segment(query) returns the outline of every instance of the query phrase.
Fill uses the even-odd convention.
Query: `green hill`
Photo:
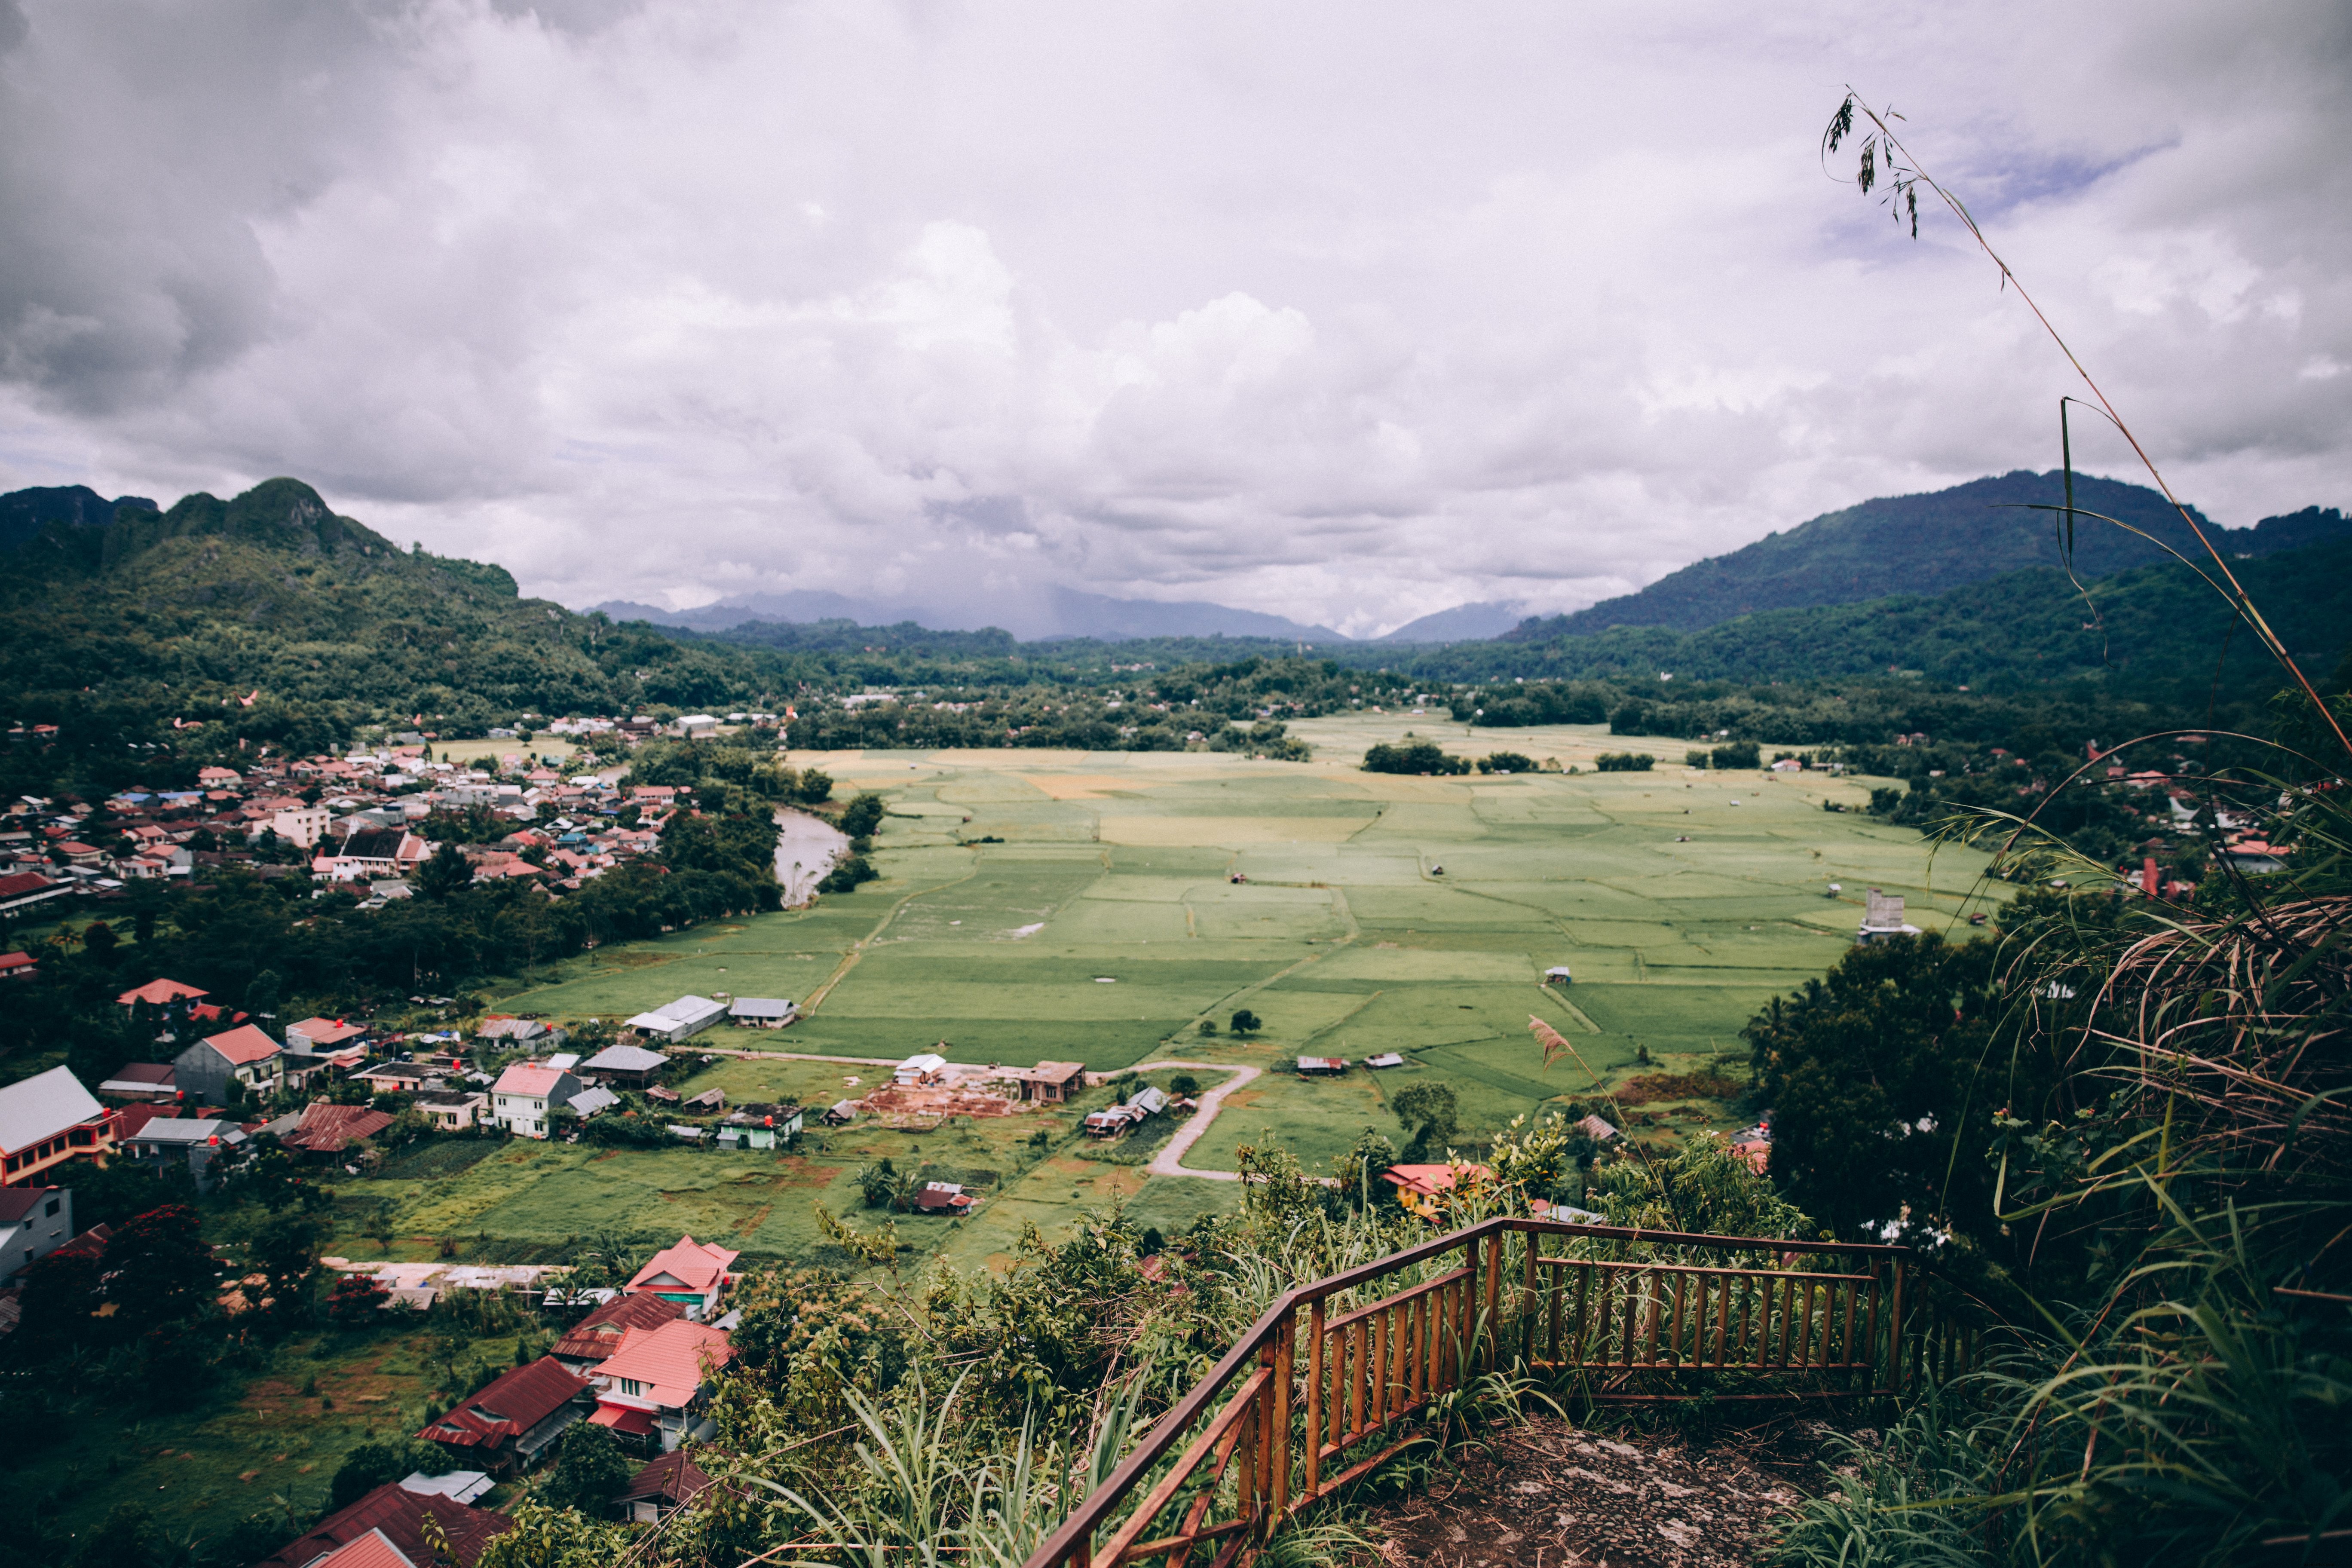
[[[1677,681],[1795,682],[1891,679],[2017,691],[2087,680],[2142,701],[2203,707],[2212,692],[2240,702],[2265,697],[2281,683],[2276,668],[2220,596],[2185,565],[2170,563],[2121,572],[2078,588],[2055,568],[2030,568],[1935,595],[1892,595],[1862,603],[1754,614],[1690,633],[1658,627],[1623,627],[1542,642],[1465,644],[1426,653],[1415,667],[1433,677],[1475,681],[1528,678],[1640,680],[1655,687],[1663,671]],[[2335,667],[2352,634],[2352,539],[2341,539],[2232,563],[2239,577],[2289,649],[2315,678]]]
[[[1819,517],[1727,554],[1698,562],[1632,594],[1570,615],[1525,622],[1505,637],[1524,643],[1593,635],[1619,626],[1653,626],[1692,632],[1759,612],[1866,601],[1904,593],[1939,593],[2027,568],[2062,566],[2053,513],[2029,508],[2060,504],[2065,497],[2062,474],[2020,470],[1930,493],[1875,499]],[[2146,487],[2077,474],[2074,505],[2117,519],[2186,553],[2203,554],[2185,522],[2158,492]],[[2242,529],[2222,529],[2196,513],[2200,527],[2226,554],[2253,558],[2352,534],[2352,525],[2336,510],[2315,508]],[[2157,544],[2106,523],[2084,520],[2076,527],[2074,570],[2083,578],[2099,577],[2169,559]]]
[[[163,510],[129,500],[100,520],[80,495],[54,491],[0,497],[0,520],[34,522],[0,563],[0,704],[11,722],[58,722],[66,747],[99,747],[116,754],[182,736],[173,720],[204,721],[208,732],[311,746],[358,723],[386,722],[470,733],[522,711],[612,710],[656,702],[692,707],[740,696],[755,677],[743,657],[521,597],[504,568],[402,549],[356,521],[335,514],[308,484],[278,478],[226,501],[199,492]]]

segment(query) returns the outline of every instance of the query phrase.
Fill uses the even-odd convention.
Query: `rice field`
[[[1318,752],[1308,764],[1253,762],[1223,753],[796,752],[791,760],[889,800],[873,859],[881,879],[810,909],[734,921],[572,961],[499,1004],[562,1019],[625,1016],[687,993],[791,996],[809,1016],[786,1032],[713,1029],[697,1044],[836,1059],[728,1061],[708,1072],[730,1096],[830,1103],[884,1061],[937,1047],[955,1060],[1017,1065],[1067,1058],[1103,1073],[1160,1058],[1276,1066],[1297,1055],[1404,1054],[1406,1068],[1311,1082],[1273,1071],[1241,1093],[1187,1159],[1192,1169],[1232,1170],[1237,1149],[1273,1131],[1315,1168],[1370,1126],[1406,1140],[1385,1099],[1403,1079],[1434,1075],[1454,1087],[1468,1133],[1632,1074],[1643,1057],[1669,1070],[1719,1061],[1743,1071],[1742,1024],[1768,998],[1820,973],[1848,947],[1868,888],[1905,894],[1915,924],[1947,927],[2001,889],[1978,881],[1984,858],[1859,816],[1873,780],[1683,769],[1684,742],[1631,741],[1582,726],[1475,733],[1434,716],[1371,715],[1295,723]],[[791,1168],[754,1154],[530,1149],[420,1186],[408,1208],[417,1228],[539,1236],[589,1227],[683,1229],[764,1253],[798,1256],[813,1242],[809,1201],[837,1206],[867,1158],[927,1156],[851,1129]],[[1007,1174],[982,1211],[963,1221],[899,1218],[902,1237],[967,1262],[1003,1259],[1025,1220],[1066,1219],[1074,1208],[1121,1201],[1168,1230],[1234,1199],[1232,1185],[1052,1155],[1014,1171],[1038,1112],[945,1134]],[[1406,778],[1358,772],[1364,748],[1411,731],[1468,757],[1505,749],[1587,768],[1598,752],[1647,747],[1662,757],[1653,773]],[[1526,1029],[1532,1013],[1566,1034],[1576,1055],[1547,1068]],[[1235,1040],[1229,1020],[1245,1007],[1263,1027]],[[1540,984],[1556,963],[1575,973],[1566,990]],[[1076,1135],[1074,1114],[1051,1119],[1057,1144]]]

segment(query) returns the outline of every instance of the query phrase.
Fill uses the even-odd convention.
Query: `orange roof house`
[[[694,1241],[690,1235],[682,1237],[680,1242],[656,1254],[624,1288],[626,1294],[655,1293],[687,1305],[690,1318],[705,1318],[715,1308],[726,1281],[727,1271],[740,1253]]]
[[[258,1027],[248,1024],[198,1040],[173,1058],[176,1086],[197,1103],[222,1103],[233,1087],[257,1091],[275,1089],[282,1080],[282,1047]]]
[[[655,1293],[621,1296],[595,1310],[566,1333],[550,1352],[576,1373],[589,1374],[617,1352],[626,1333],[651,1330],[684,1317],[685,1305]]]
[[[142,1001],[155,1006],[168,1006],[177,1003],[194,1000],[210,994],[205,990],[166,978],[158,978],[118,996],[118,1005],[130,1007]]]
[[[1437,1199],[1457,1184],[1457,1173],[1476,1180],[1490,1180],[1493,1173],[1488,1166],[1472,1164],[1459,1166],[1442,1164],[1399,1164],[1383,1173],[1383,1179],[1397,1187],[1399,1202],[1410,1210],[1427,1218],[1438,1217]]]
[[[708,1325],[680,1319],[651,1330],[631,1330],[624,1334],[619,1348],[596,1370],[598,1408],[589,1419],[615,1431],[646,1439],[659,1436],[664,1451],[675,1450],[699,1424],[698,1411],[714,1378],[734,1357],[727,1332]]]

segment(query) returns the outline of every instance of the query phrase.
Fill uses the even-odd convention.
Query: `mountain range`
[[[740,596],[678,612],[632,601],[607,601],[593,607],[617,621],[637,621],[712,633],[754,623],[807,623],[845,620],[876,627],[911,620],[929,629],[971,631],[997,626],[1025,641],[1073,638],[1122,639],[1193,636],[1248,637],[1322,645],[1351,640],[1329,627],[1202,601],[1161,601],[1115,597],[1050,584],[1034,584],[959,605],[854,597],[826,591],[802,590]]]
[[[1675,572],[1634,594],[1608,600],[1574,614],[1528,620],[1507,634],[1513,641],[1538,642],[1635,626],[1696,631],[1764,611],[1855,603],[1897,595],[1938,594],[2023,569],[2063,565],[2058,515],[2047,510],[2065,501],[2063,474],[2018,470],[1929,493],[1869,500]],[[2116,521],[2077,517],[2072,569],[2086,580],[2169,560],[2168,549],[2198,559],[2205,554],[2179,511],[2152,488],[2076,474],[2074,506]],[[2241,529],[2221,528],[2190,507],[2199,526],[2227,556],[2250,558],[2347,536],[2352,527],[2339,511],[2313,507]]]

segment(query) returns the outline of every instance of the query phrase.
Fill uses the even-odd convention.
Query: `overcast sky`
[[[2159,3],[1768,8],[1749,5],[990,4],[333,4],[327,0],[0,0],[0,489],[71,482],[171,500],[290,473],[396,539],[506,563],[530,593],[692,603],[782,587],[985,603],[992,583],[1044,579],[1121,595],[1213,599],[1368,634],[1467,599],[1573,608],[1849,501],[2054,462],[2065,365],[1949,218],[1931,211],[1916,243],[1818,163],[1818,134],[1847,82],[1905,112],[1914,149],[1958,188],[2187,496],[2226,522],[2352,499],[2352,5]],[[2077,437],[2085,467],[2134,478],[2116,441]]]

